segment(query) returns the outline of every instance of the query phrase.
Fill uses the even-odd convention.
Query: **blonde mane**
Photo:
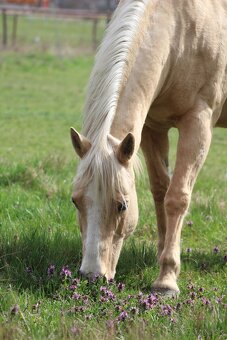
[[[110,186],[116,190],[121,191],[121,184],[122,180],[119,176],[119,166],[113,154],[112,146],[109,144],[108,137],[115,114],[121,90],[126,81],[134,60],[136,52],[135,46],[140,38],[140,28],[149,0],[126,0],[120,2],[116,10],[108,28],[104,39],[96,56],[94,68],[90,77],[84,111],[84,116],[82,134],[90,140],[92,146],[87,155],[84,157],[80,163],[75,181],[80,183],[80,185],[85,185],[90,181],[93,176],[97,177],[100,186],[104,188],[104,192],[110,191]],[[133,159],[134,168],[137,168],[138,161],[136,155]]]
[[[130,66],[131,53],[133,55],[133,46],[140,32],[139,28],[148,0],[126,0],[120,2],[108,27],[103,41],[96,56],[94,67],[90,77],[84,111],[84,117],[82,133],[92,142],[96,142],[104,139],[109,132],[116,110],[118,101],[122,86],[125,82]]]

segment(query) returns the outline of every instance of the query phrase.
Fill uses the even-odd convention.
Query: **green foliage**
[[[93,61],[92,57],[81,57],[67,58],[45,54],[34,54],[16,55],[6,51],[0,57],[0,134],[1,138],[0,171],[0,338],[11,339],[31,338],[36,339],[52,338],[61,339],[81,338],[158,339],[166,338],[171,339],[225,339],[227,334],[224,296],[227,282],[225,256],[227,249],[226,237],[227,215],[227,173],[226,152],[227,142],[225,130],[215,130],[213,143],[210,153],[196,184],[191,205],[182,234],[182,270],[179,281],[181,292],[179,299],[159,300],[150,309],[146,309],[139,295],[142,291],[143,299],[147,299],[153,282],[158,272],[156,260],[156,224],[153,203],[149,190],[146,172],[137,180],[140,214],[140,222],[134,234],[125,244],[118,266],[116,281],[125,283],[125,288],[119,291],[117,283],[108,286],[98,279],[94,284],[84,281],[76,282],[76,289],[70,289],[79,267],[81,256],[81,240],[74,209],[70,199],[73,178],[77,161],[69,137],[69,126],[80,127],[86,85]],[[171,133],[171,167],[174,165],[177,135],[174,129]],[[99,289],[103,286],[110,290],[116,298],[99,301],[107,295]],[[72,279],[60,274],[63,266],[68,266],[72,273]],[[47,274],[51,264],[56,267],[52,276]],[[122,311],[128,314],[123,321]],[[77,299],[73,294],[82,296]]]

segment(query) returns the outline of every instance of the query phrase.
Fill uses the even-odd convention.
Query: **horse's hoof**
[[[155,293],[162,296],[162,297],[169,298],[177,298],[179,295],[180,291],[178,290],[176,290],[168,288],[164,288],[160,287],[161,288],[156,287],[152,287],[151,293]]]

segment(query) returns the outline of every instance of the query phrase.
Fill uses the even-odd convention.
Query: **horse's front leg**
[[[211,140],[212,133],[211,120],[212,112],[203,101],[193,110],[187,113],[181,120],[178,125],[179,133],[179,139],[178,143],[176,164],[165,199],[165,210],[167,223],[164,248],[159,260],[160,266],[160,273],[158,279],[154,282],[153,287],[156,290],[162,291],[165,295],[180,292],[176,281],[180,271],[180,238],[183,220],[188,208],[190,202],[192,190],[198,173],[204,162],[208,152]]]
[[[157,132],[152,130],[145,125],[142,132],[141,146],[146,162],[150,183],[151,190],[154,200],[156,212],[157,221],[158,229],[158,259],[162,252],[164,247],[166,228],[166,218],[164,208],[164,199],[169,185],[168,164],[168,156],[169,146],[168,135],[168,131],[162,132]]]

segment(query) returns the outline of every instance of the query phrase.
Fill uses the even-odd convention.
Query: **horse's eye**
[[[122,202],[119,202],[117,206],[117,209],[119,213],[123,212],[127,209],[128,205],[126,201]]]

